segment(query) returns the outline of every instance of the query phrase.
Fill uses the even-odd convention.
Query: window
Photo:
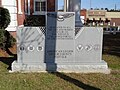
[[[40,11],[40,2],[36,1],[35,4],[35,11]]]
[[[45,2],[41,2],[41,11],[46,11],[46,3]]]
[[[46,0],[35,0],[34,3],[34,10],[35,14],[41,14],[45,13],[46,9]]]

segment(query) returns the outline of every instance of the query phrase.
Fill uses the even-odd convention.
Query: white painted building
[[[9,31],[15,31],[17,26],[18,26],[17,21],[17,5],[16,0],[2,0],[1,5],[9,10],[11,18],[11,21],[9,26],[7,27],[9,28],[5,28]]]

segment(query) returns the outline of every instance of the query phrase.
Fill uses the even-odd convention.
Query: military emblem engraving
[[[57,22],[58,21],[62,22],[63,21],[67,18],[69,18],[75,15],[74,13],[61,14],[57,15],[57,12],[56,14],[54,13],[55,14],[51,13],[46,14],[50,17],[57,18]]]

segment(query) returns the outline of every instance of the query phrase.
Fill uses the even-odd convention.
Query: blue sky
[[[63,8],[64,0],[58,0],[58,5],[59,5],[58,9],[59,9]]]
[[[120,0],[84,0],[80,0],[82,1],[81,8],[85,8],[90,9],[90,1],[91,1],[91,7],[94,8],[104,8],[115,9],[115,5],[116,3],[116,8],[119,9],[120,9]]]
[[[119,9],[120,9],[120,0],[86,0],[81,0],[81,8],[91,9],[90,8],[90,1],[91,1],[91,8],[104,8],[115,9],[115,5],[116,3],[116,8]],[[59,5],[61,9],[63,5],[63,3],[62,1],[64,0],[57,0],[59,1]]]

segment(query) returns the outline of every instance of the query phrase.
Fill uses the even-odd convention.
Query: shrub
[[[15,44],[16,40],[17,39],[13,38],[12,34],[11,36],[9,32],[3,29],[0,29],[0,48],[6,50],[6,49],[11,47],[11,46]]]
[[[15,38],[13,38],[12,34],[11,36],[9,32],[4,29],[7,28],[10,22],[10,14],[8,10],[8,9],[1,7],[0,8],[0,48],[6,50],[12,46],[14,44],[15,44],[16,41]]]
[[[8,9],[1,7],[0,8],[0,29],[4,29],[7,28],[10,22],[10,14]]]

